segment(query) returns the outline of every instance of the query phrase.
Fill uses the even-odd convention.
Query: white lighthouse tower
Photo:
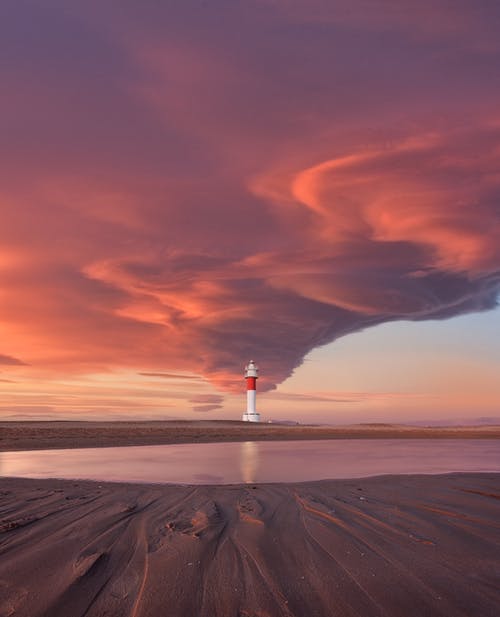
[[[247,387],[247,409],[242,418],[243,421],[256,422],[260,422],[260,415],[256,410],[256,383],[258,376],[258,368],[252,359],[245,368],[245,376]]]

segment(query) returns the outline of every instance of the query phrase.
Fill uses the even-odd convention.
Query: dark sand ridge
[[[340,426],[314,426],[310,425],[288,426],[273,424],[254,424],[232,421],[184,421],[134,422],[0,422],[0,451],[140,445],[156,445],[174,443],[197,443],[258,440],[276,440],[390,438],[475,438],[500,438],[500,426],[454,427],[431,428],[383,424]]]
[[[388,476],[358,480],[344,480],[282,485],[197,486],[140,485],[5,478],[0,480],[0,616],[5,617],[237,617],[354,617],[410,616],[498,617],[500,604],[500,474],[451,474],[439,476]]]

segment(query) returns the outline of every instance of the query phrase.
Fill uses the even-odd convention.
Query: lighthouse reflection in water
[[[183,444],[58,450],[18,451],[0,452],[0,477],[81,479],[103,481],[190,484],[215,484],[297,482],[336,478],[355,478],[385,474],[401,474],[475,472],[500,473],[500,440],[488,439],[347,439],[339,440],[238,442],[194,444]]]
[[[243,480],[246,484],[255,483],[259,464],[259,443],[257,442],[248,441],[241,444],[241,472]]]

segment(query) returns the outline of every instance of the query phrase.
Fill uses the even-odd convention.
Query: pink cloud
[[[0,362],[50,378],[128,368],[144,376],[168,378],[172,374],[203,376],[221,390],[240,391],[243,365],[254,356],[262,367],[261,390],[272,389],[292,373],[307,353],[348,333],[390,320],[441,318],[495,307],[500,277],[500,135],[498,126],[497,47],[487,35],[483,46],[471,45],[472,38],[498,21],[498,11],[431,3],[375,3],[374,8],[363,3],[329,3],[261,2],[253,8],[239,2],[225,9],[223,24],[217,14],[186,1],[174,9],[146,1],[139,16],[127,6],[119,14],[106,1],[96,8],[80,2],[68,13],[52,1],[31,4],[39,38],[27,37],[25,12],[12,6],[0,21],[9,58],[0,117],[8,145],[0,154],[0,294]],[[221,400],[192,401],[204,412]]]

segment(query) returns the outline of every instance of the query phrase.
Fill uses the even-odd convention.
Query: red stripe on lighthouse
[[[247,390],[256,390],[256,377],[246,377],[247,386]]]

